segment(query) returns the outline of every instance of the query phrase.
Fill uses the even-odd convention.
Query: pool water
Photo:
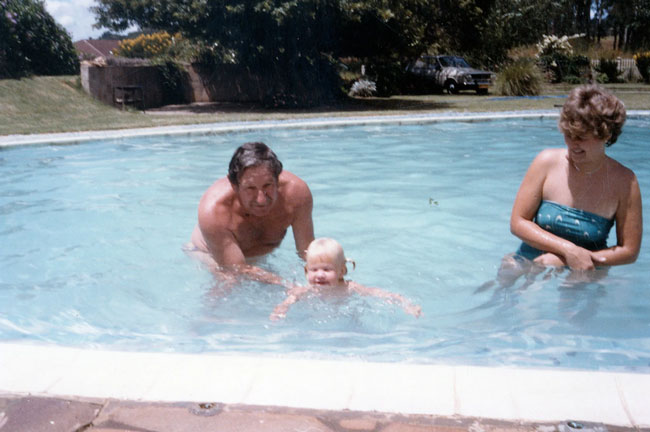
[[[564,145],[554,119],[508,119],[495,121],[337,127],[316,129],[279,129],[235,133],[116,139],[79,144],[7,148],[0,155],[0,340],[53,343],[59,345],[147,351],[249,353],[317,358],[353,358],[373,361],[522,366],[650,371],[650,298],[647,294],[650,257],[646,240],[637,263],[613,268],[598,281],[574,282],[568,272],[545,272],[505,288],[492,283],[502,257],[518,248],[519,241],[509,233],[509,215],[515,193],[529,163],[542,148]],[[247,281],[228,287],[181,251],[195,224],[197,203],[206,188],[225,173],[234,148],[246,141],[264,141],[272,147],[287,168],[308,182],[314,197],[315,236],[336,237],[358,266],[348,276],[355,281],[402,294],[423,307],[419,320],[376,298],[331,299],[312,297],[293,305],[284,321],[272,322],[268,318],[275,305],[284,299],[284,288]],[[627,121],[622,137],[607,153],[637,172],[643,194],[650,189],[650,157],[646,147],[650,137],[650,118],[633,118]],[[290,231],[279,249],[258,264],[300,284],[305,277]],[[616,242],[613,228],[608,244]]]

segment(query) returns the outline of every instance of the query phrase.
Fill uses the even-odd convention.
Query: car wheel
[[[477,89],[476,91],[478,95],[487,95],[488,93],[488,89]]]
[[[445,88],[449,94],[458,94],[459,91],[457,87],[456,88],[456,83],[453,81],[449,81],[445,84]]]

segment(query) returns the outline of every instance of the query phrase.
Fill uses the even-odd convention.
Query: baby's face
[[[315,286],[334,286],[339,285],[343,276],[342,271],[336,267],[333,263],[325,261],[315,260],[317,261],[308,261],[305,270],[307,280],[310,285]]]

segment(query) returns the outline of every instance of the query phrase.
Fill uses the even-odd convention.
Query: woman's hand
[[[605,263],[605,257],[600,257],[594,252],[573,244],[567,248],[563,258],[551,253],[546,253],[538,257],[534,261],[535,263],[546,266],[568,266],[573,270],[594,270],[597,265],[601,265]]]
[[[547,267],[559,267],[564,266],[567,264],[562,260],[563,259],[552,253],[547,252],[535,258],[533,261],[536,264]]]

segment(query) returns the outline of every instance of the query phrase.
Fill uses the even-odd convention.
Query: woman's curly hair
[[[578,139],[590,134],[600,139],[607,139],[606,146],[614,144],[621,133],[623,125],[626,119],[626,111],[624,105],[616,96],[596,85],[584,85],[573,89],[570,93],[567,100],[563,106],[558,124],[560,131],[571,139]]]

